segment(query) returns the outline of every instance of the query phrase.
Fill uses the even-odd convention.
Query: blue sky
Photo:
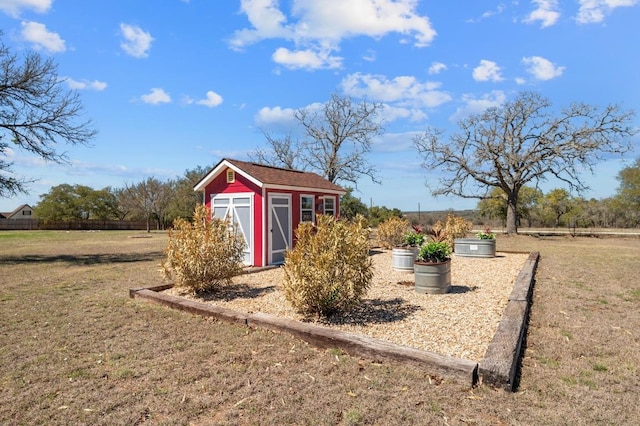
[[[29,186],[30,194],[0,201],[0,211],[8,211],[25,202],[33,205],[53,186],[64,183],[86,185],[93,188],[120,187],[150,177],[165,180],[182,176],[186,169],[214,166],[223,156],[247,161],[249,152],[266,145],[262,130],[275,135],[294,131],[293,110],[326,102],[332,92],[384,104],[385,134],[375,141],[369,160],[379,171],[382,186],[363,177],[355,194],[368,204],[411,210],[433,210],[474,208],[478,201],[430,196],[424,181],[435,178],[424,170],[410,140],[428,126],[454,131],[456,119],[513,98],[521,90],[537,91],[560,107],[579,100],[600,106],[615,103],[640,112],[640,0],[428,1],[404,0],[277,0],[209,1],[202,0],[122,1],[0,0],[0,25],[5,45],[18,54],[31,49],[57,61],[59,74],[81,97],[87,118],[92,119],[98,134],[89,146],[58,146],[72,160],[69,165],[50,164],[21,150],[4,152],[17,174],[39,180]],[[596,176],[584,175],[592,190],[585,197],[603,198],[615,194],[617,171],[640,154],[640,136],[635,137],[636,150],[624,160],[612,159],[597,166]],[[548,181],[542,189],[562,187],[560,182]]]

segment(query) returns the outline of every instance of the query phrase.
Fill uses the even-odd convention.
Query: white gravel
[[[365,335],[397,344],[478,362],[482,359],[500,321],[516,278],[528,258],[528,254],[498,252],[496,258],[477,258],[452,256],[452,288],[450,293],[442,295],[428,295],[415,293],[413,285],[413,273],[393,271],[391,250],[378,250],[372,255],[375,270],[373,282],[360,308],[347,316],[342,316],[318,322],[325,326]],[[233,279],[233,284],[212,298],[208,296],[206,301],[182,292],[175,288],[166,291],[172,294],[247,313],[261,312],[297,320],[305,320],[292,309],[284,297],[281,288],[284,272],[279,268],[239,276]]]

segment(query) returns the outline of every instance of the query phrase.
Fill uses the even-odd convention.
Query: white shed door
[[[270,264],[276,264],[283,263],[285,259],[286,249],[291,246],[291,196],[284,194],[270,194],[268,199],[269,203],[269,246]]]
[[[251,194],[219,194],[212,197],[212,216],[222,219],[228,217],[236,226],[238,231],[243,237],[245,241],[244,258],[245,265],[252,265],[253,237],[252,227],[253,207]]]

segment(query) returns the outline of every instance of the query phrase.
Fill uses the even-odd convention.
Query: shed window
[[[335,197],[324,197],[323,201],[324,205],[324,209],[323,210],[324,214],[328,215],[335,216]]]
[[[301,222],[313,222],[314,204],[314,197],[312,196],[303,195],[300,199],[301,201]]]
[[[226,172],[227,179],[227,183],[234,183],[235,181],[235,174],[234,170],[230,169],[227,169],[227,174]]]

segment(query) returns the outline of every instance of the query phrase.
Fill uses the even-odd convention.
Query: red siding
[[[247,178],[238,173],[235,174],[235,182],[227,183],[226,170],[206,186],[204,193],[204,202],[211,209],[211,195],[216,194],[253,193],[253,248],[252,257],[254,266],[264,266],[268,261],[268,256],[266,252],[268,245],[266,239],[267,233],[268,219],[263,212],[265,205],[265,199],[262,195],[262,189]],[[339,216],[339,196],[334,194],[328,194],[321,192],[269,189],[266,195],[268,200],[268,193],[291,194],[292,244],[295,245],[296,239],[295,232],[300,222],[301,216],[301,195],[309,195],[314,197],[315,203],[315,215],[323,213],[317,209],[321,204],[322,197],[327,196],[334,197],[335,201],[336,216]]]
[[[231,183],[226,183],[226,173],[221,173],[218,177],[211,182],[206,188],[205,193],[205,202],[210,208],[211,194],[230,193],[244,193],[251,192],[261,194],[261,188],[243,176],[236,174],[235,182]]]
[[[263,244],[262,244],[264,228],[262,218],[262,211],[263,205],[261,188],[240,174],[235,173],[235,182],[231,183],[227,183],[226,171],[215,178],[212,182],[208,184],[205,190],[205,204],[211,209],[211,195],[216,194],[253,193],[253,245],[252,260],[254,266],[264,266],[263,259]]]
[[[292,236],[292,245],[295,245],[297,239],[296,234],[297,228],[301,221],[301,196],[304,195],[313,196],[314,198],[315,215],[324,213],[318,209],[321,204],[321,201],[324,196],[330,196],[335,198],[336,217],[339,217],[339,196],[337,195],[311,191],[279,190],[267,190],[267,196],[269,193],[280,194],[290,194],[291,198]]]

